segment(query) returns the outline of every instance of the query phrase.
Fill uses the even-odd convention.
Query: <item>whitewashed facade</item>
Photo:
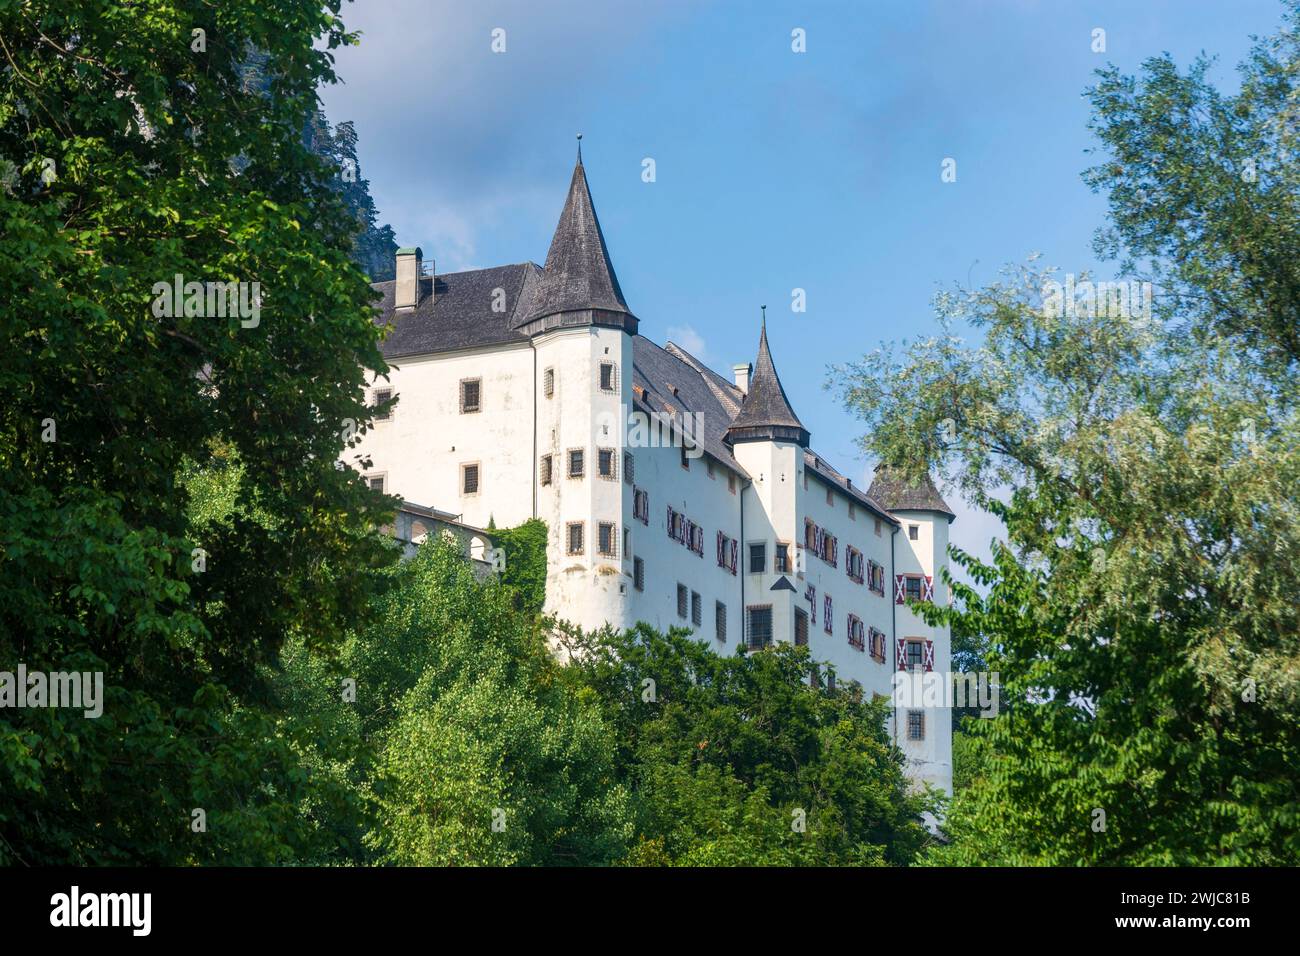
[[[454,515],[465,525],[511,527],[537,516],[549,529],[547,611],[580,625],[686,627],[724,653],[780,641],[806,641],[814,658],[831,666],[836,682],[856,681],[867,694],[892,695],[892,675],[909,666],[947,673],[951,651],[947,629],[930,627],[909,607],[908,594],[948,601],[941,578],[952,514],[929,481],[911,488],[880,472],[870,489],[859,489],[818,457],[782,390],[763,328],[755,361],[734,367],[734,380],[722,377],[672,343],[662,348],[644,337],[618,286],[579,159],[545,267],[529,263],[438,276],[417,248],[398,251],[397,281],[377,284],[391,374],[371,385],[374,404],[396,397],[391,414],[366,433],[358,451],[372,463],[365,473],[389,494]],[[912,763],[912,777],[951,791],[951,737],[948,711],[897,712],[890,730]],[[648,442],[646,424],[672,423],[667,444]]]

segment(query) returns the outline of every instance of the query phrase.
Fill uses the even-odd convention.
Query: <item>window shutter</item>
[[[733,575],[737,574],[738,564],[738,542],[734,540],[730,542],[730,569]]]
[[[928,672],[933,671],[934,663],[934,646],[932,640],[926,640],[923,660],[924,666],[924,670]]]
[[[905,598],[906,576],[901,574],[895,575],[895,603],[900,605],[905,603]]]
[[[907,643],[905,638],[898,638],[896,640],[897,670],[907,670]]]
[[[722,532],[718,530],[715,550],[717,563],[720,567],[724,565],[723,554],[724,540],[724,536]]]
[[[933,601],[933,581],[932,576],[926,576],[924,577],[925,583],[922,595],[922,599],[926,601]]]

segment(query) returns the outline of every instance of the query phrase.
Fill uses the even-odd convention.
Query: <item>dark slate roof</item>
[[[671,344],[665,349],[639,334],[633,337],[634,386],[645,391],[634,399],[634,403],[645,411],[679,420],[681,415],[700,413],[703,417],[703,434],[700,441],[706,453],[748,480],[749,475],[734,457],[725,437],[732,417],[695,365],[679,357],[688,354]]]
[[[384,358],[484,347],[515,342],[526,343],[529,338],[514,329],[512,319],[520,301],[537,281],[540,269],[533,263],[519,264],[420,278],[420,300],[414,310],[399,312],[394,311],[394,281],[372,284],[379,296],[377,303],[381,313],[375,319],[376,324],[392,327],[382,346]],[[497,288],[504,291],[505,312],[493,312]]]
[[[525,308],[515,317],[514,326],[518,326],[549,315],[594,310],[631,315],[620,288],[594,208],[580,155],[573,173],[567,197],[549,249],[540,283],[532,292]]]
[[[730,441],[777,440],[790,440],[807,447],[810,436],[792,409],[776,372],[769,350],[764,322],[761,333],[758,354],[744,400],[728,431]]]
[[[837,471],[811,449],[804,449],[804,461],[806,471],[865,507],[873,513],[894,525],[900,524],[881,503],[871,497],[868,490],[864,490],[854,485],[851,480]]]
[[[928,474],[917,483],[910,483],[899,473],[883,463],[876,468],[874,477],[867,494],[888,511],[930,511],[948,515],[950,521],[956,516],[943,499]]]

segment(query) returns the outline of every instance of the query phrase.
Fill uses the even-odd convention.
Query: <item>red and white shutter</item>
[[[932,602],[933,600],[933,583],[932,576],[926,576],[924,577],[925,583],[922,595],[922,600]]]
[[[907,670],[907,643],[905,638],[896,638],[897,670]]]
[[[716,547],[716,560],[719,567],[724,565],[723,555],[724,539],[723,532],[719,531],[717,532]]]
[[[923,662],[925,671],[933,671],[934,665],[934,646],[932,640],[926,640],[925,645]]]
[[[905,603],[906,581],[906,576],[901,574],[895,575],[895,603],[900,605]]]
[[[730,569],[733,575],[737,574],[738,564],[738,542],[734,540],[730,542]]]

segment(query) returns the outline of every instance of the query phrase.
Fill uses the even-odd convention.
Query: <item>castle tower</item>
[[[576,623],[593,628],[606,622],[627,627],[634,622],[624,620],[630,568],[629,542],[632,507],[631,485],[625,479],[625,409],[629,407],[633,362],[632,338],[639,324],[624,300],[591,198],[580,149],[569,188],[541,275],[527,287],[517,309],[513,327],[532,338],[535,352],[535,427],[538,459],[537,512],[550,530],[546,610]]]
[[[918,598],[946,606],[951,601],[947,585],[941,580],[941,569],[946,568],[949,526],[955,516],[928,476],[911,483],[886,465],[879,465],[867,494],[889,510],[901,523],[894,555],[892,590],[896,615],[892,664],[895,670],[938,674],[947,682],[951,669],[951,640],[948,625],[932,626],[911,609],[910,602]],[[910,773],[914,779],[929,782],[952,793],[951,708],[911,706],[899,708],[895,716],[896,739],[911,763]]]
[[[764,572],[746,574],[746,609],[771,606],[771,631],[774,641],[794,641],[797,588],[794,583],[802,571],[799,496],[804,452],[811,438],[789,403],[771,357],[764,320],[762,325],[757,356],[751,372],[745,375],[747,388],[744,400],[725,435],[736,457],[754,481],[743,507],[744,544],[755,540],[778,543],[771,560],[765,562]],[[750,615],[746,611],[745,636],[750,637]]]

